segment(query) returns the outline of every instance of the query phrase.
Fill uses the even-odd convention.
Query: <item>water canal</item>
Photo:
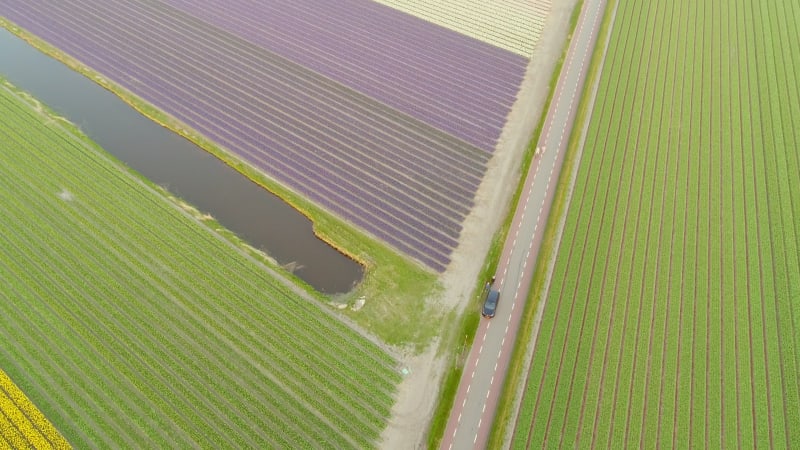
[[[295,266],[294,273],[319,291],[328,294],[348,292],[363,276],[363,268],[315,236],[309,220],[279,198],[251,181],[191,142],[151,121],[110,92],[59,62],[43,54],[5,29],[0,28],[0,74],[18,87],[30,93],[58,113],[80,127],[82,131],[114,156],[155,183],[160,185],[207,213],[252,245],[266,252],[281,264]]]

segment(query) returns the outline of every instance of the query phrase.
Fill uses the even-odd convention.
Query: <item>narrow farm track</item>
[[[796,120],[800,117],[797,43],[787,33],[798,28],[798,7],[788,0],[772,3],[738,0],[720,3],[682,1],[659,5],[621,0],[611,36],[571,200],[567,210],[544,309],[513,438],[516,447],[696,447],[709,448],[748,447],[795,448],[800,440],[797,330],[800,266],[796,204],[800,201]]]
[[[9,288],[4,291],[2,337],[11,344],[0,350],[0,365],[26,382],[27,390],[75,445],[150,447],[183,443],[194,446],[290,447],[311,442],[340,447],[370,447],[388,420],[399,376],[394,358],[314,304],[291,294],[220,238],[95,149],[90,148],[29,107],[4,87],[0,94],[0,125],[9,144],[0,151],[0,200],[6,206],[4,227],[9,230],[0,237],[0,277]],[[221,266],[208,266],[221,258],[228,262]]]

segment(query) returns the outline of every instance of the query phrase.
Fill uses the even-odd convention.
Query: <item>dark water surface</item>
[[[42,53],[4,29],[0,28],[0,74],[18,87],[29,92],[48,106],[80,127],[82,131],[117,158],[155,183],[161,185],[207,213],[255,247],[263,250],[282,264],[296,263],[295,274],[320,291],[329,294],[348,292],[362,277],[364,268],[314,236],[310,221],[286,203],[192,143],[146,118],[116,96],[85,77]]]

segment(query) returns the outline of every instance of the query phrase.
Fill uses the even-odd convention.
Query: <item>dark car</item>
[[[500,292],[498,290],[490,289],[487,295],[482,308],[482,314],[484,317],[491,318],[495,316],[496,310],[498,304]]]

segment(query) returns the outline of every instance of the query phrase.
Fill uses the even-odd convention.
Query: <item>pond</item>
[[[285,202],[186,139],[146,118],[115,95],[54,59],[40,52],[5,29],[0,28],[0,74],[18,87],[30,93],[73,123],[108,152],[153,182],[166,188],[208,214],[253,246],[264,251],[321,293],[333,294],[349,292],[363,277],[363,267],[315,236],[309,220]]]

